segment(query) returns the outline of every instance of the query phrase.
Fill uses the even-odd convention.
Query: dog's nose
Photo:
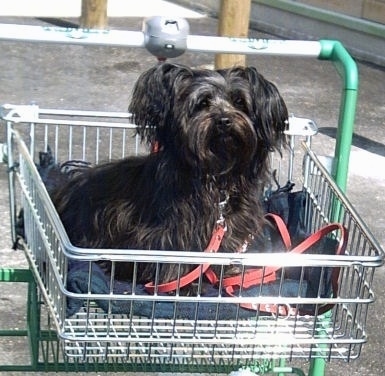
[[[225,127],[225,128],[229,127],[231,123],[229,118],[225,117],[222,117],[220,120],[220,126]]]

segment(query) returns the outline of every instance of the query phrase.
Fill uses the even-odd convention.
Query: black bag
[[[307,203],[307,193],[303,190],[297,191],[293,191],[294,184],[288,181],[285,186],[279,187],[268,195],[264,202],[266,213],[272,213],[277,215],[282,219],[285,224],[291,240],[291,247],[295,249],[299,245],[313,236],[307,229],[306,221],[309,221],[312,216],[312,205]],[[304,267],[285,267],[283,278],[288,281],[296,281],[305,280],[307,285],[305,298],[328,298],[337,296],[338,286],[338,282],[340,269],[336,267],[327,267],[308,266]],[[347,230],[340,224],[332,224],[319,230],[323,234],[319,236],[319,240],[310,246],[305,252],[309,254],[332,255],[340,254],[344,252],[347,244]],[[301,313],[314,313],[314,306],[307,305],[307,306],[298,307]],[[320,307],[318,311],[320,314],[330,309],[331,305]],[[334,235],[333,230],[340,230],[341,234],[339,239]],[[275,239],[274,242],[279,242],[280,236],[277,235],[268,237]]]

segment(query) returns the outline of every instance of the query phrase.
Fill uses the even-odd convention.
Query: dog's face
[[[137,132],[150,143],[157,142],[160,150],[176,157],[180,162],[200,174],[214,176],[257,175],[267,156],[268,152],[279,146],[283,139],[283,133],[288,116],[285,104],[274,85],[265,79],[253,68],[238,68],[216,71],[189,68],[174,64],[164,63],[145,72],[139,79],[134,89],[130,110],[136,123],[141,125]]]

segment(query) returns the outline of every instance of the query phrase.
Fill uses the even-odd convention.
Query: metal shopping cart
[[[367,341],[366,324],[369,306],[375,300],[372,286],[375,269],[383,264],[384,253],[344,194],[357,88],[355,64],[341,44],[331,41],[314,42],[253,40],[221,38],[202,37],[186,36],[186,49],[285,55],[308,55],[335,62],[343,80],[340,120],[333,171],[329,171],[311,149],[311,138],[317,132],[314,123],[306,119],[291,117],[288,134],[292,146],[280,156],[272,155],[272,161],[279,185],[293,180],[304,196],[304,213],[306,232],[313,233],[328,223],[340,223],[347,229],[349,237],[344,254],[310,254],[290,255],[286,252],[251,254],[206,254],[191,252],[86,249],[75,247],[70,243],[44,185],[36,164],[40,153],[52,153],[54,165],[67,160],[85,161],[94,163],[146,152],[135,137],[135,125],[130,122],[130,114],[46,109],[37,106],[3,105],[1,116],[7,135],[5,155],[8,163],[12,239],[24,250],[30,269],[0,269],[0,282],[23,282],[28,284],[27,315],[27,330],[15,331],[1,330],[1,336],[28,336],[32,363],[24,366],[4,365],[0,370],[45,371],[97,371],[248,372],[305,375],[302,370],[286,361],[309,360],[309,375],[323,375],[326,361],[337,359],[347,361],[359,357],[363,344]],[[264,270],[271,266],[279,267],[273,290],[262,282],[249,294],[240,290],[235,296],[226,295],[219,289],[206,295],[201,285],[202,278],[198,279],[197,294],[193,296],[154,294],[146,294],[135,284],[118,284],[113,277],[103,280],[95,261],[165,262],[216,265],[219,269],[234,263],[244,270],[250,266]],[[32,27],[26,34],[24,26],[0,27],[0,39],[28,40],[57,43],[128,45],[142,47],[146,45],[146,34],[133,32],[109,33]],[[306,283],[304,276],[310,270],[317,271],[317,292],[312,295],[299,293]],[[295,293],[285,293],[288,283],[284,273],[295,268],[299,276],[295,283]],[[338,270],[335,289],[322,294],[321,287]],[[68,273],[74,261],[82,266],[72,274]],[[341,241],[339,232],[333,232],[330,239],[335,242]],[[242,309],[245,304],[254,306],[253,310]],[[24,233],[20,237],[20,223]]]

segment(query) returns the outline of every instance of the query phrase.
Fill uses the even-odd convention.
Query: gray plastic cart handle
[[[332,174],[340,188],[345,192],[347,182],[350,151],[353,133],[358,89],[358,74],[357,65],[344,47],[340,42],[331,40],[311,41],[279,40],[219,37],[188,35],[186,39],[186,50],[194,52],[229,53],[234,53],[250,55],[270,55],[291,56],[312,57],[333,62],[341,78],[342,85],[337,135],[334,156],[334,164]],[[132,47],[146,47],[146,36],[144,32],[113,30],[87,30],[67,28],[33,26],[9,24],[0,24],[0,40],[68,44]]]

